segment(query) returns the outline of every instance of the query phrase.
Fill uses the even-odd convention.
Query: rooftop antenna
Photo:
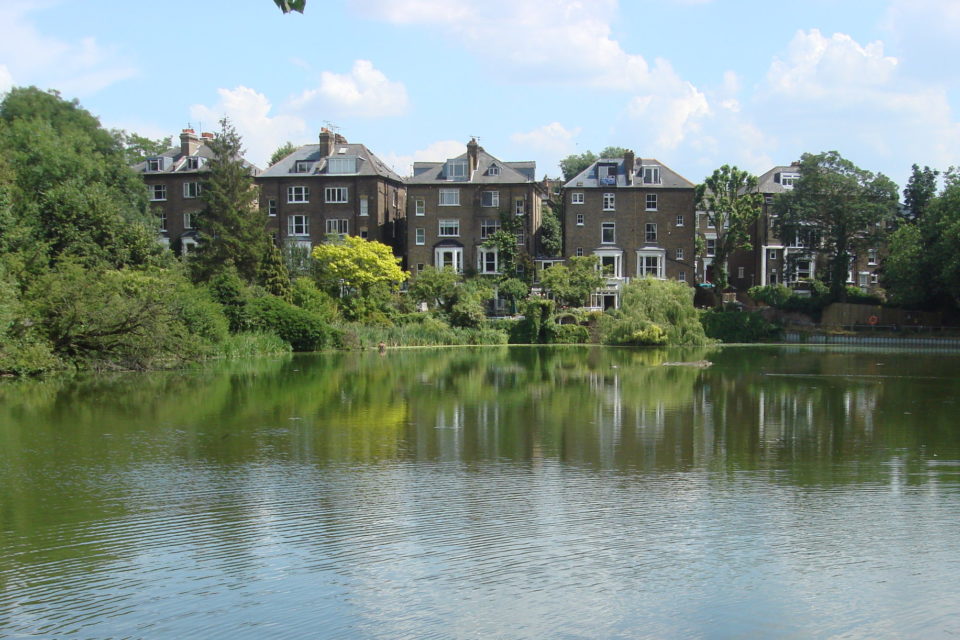
[[[339,135],[340,126],[330,121],[324,121],[324,123],[327,127],[329,129],[337,135]]]

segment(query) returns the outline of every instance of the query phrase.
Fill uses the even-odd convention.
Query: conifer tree
[[[292,303],[292,289],[289,275],[280,250],[271,243],[266,250],[261,266],[260,282],[269,293]]]
[[[206,205],[197,217],[198,246],[190,261],[194,278],[199,281],[207,281],[226,265],[232,263],[242,279],[249,283],[257,281],[261,264],[269,242],[266,230],[266,214],[256,207],[256,193],[248,165],[242,159],[243,148],[240,137],[227,118],[221,119],[221,131],[209,144],[214,156],[207,164],[209,171],[204,181],[201,195]]]

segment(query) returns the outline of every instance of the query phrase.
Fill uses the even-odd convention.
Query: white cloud
[[[43,7],[26,3],[14,1],[0,4],[0,22],[3,26],[3,36],[0,40],[0,60],[4,60],[8,76],[15,76],[20,83],[61,90],[65,94],[83,97],[91,95],[108,86],[137,75],[138,69],[127,61],[131,57],[115,47],[101,45],[94,38],[86,37],[74,42],[65,41],[39,33],[29,18],[29,12]]]
[[[205,129],[212,130],[222,117],[227,116],[243,139],[246,159],[263,168],[275,149],[288,140],[292,141],[296,144],[302,143],[307,131],[306,123],[300,117],[289,115],[271,115],[272,105],[266,96],[250,88],[239,86],[232,90],[222,88],[217,91],[221,99],[215,106],[193,105],[190,109],[191,117],[204,123]]]
[[[456,157],[466,152],[466,142],[451,140],[443,140],[434,142],[425,148],[416,151],[411,154],[404,154],[393,152],[389,152],[385,154],[378,154],[380,158],[402,177],[412,175],[413,162],[443,162],[450,158]]]
[[[576,127],[570,131],[558,122],[553,122],[528,132],[513,133],[510,139],[515,143],[530,147],[537,151],[544,152],[561,157],[573,153],[575,149],[574,139],[578,136],[582,128]]]
[[[328,71],[321,73],[320,87],[305,91],[291,103],[298,109],[310,108],[323,110],[332,117],[368,117],[372,118],[404,114],[408,106],[408,99],[406,89],[403,83],[391,81],[368,60],[356,60],[349,74],[338,74]]]

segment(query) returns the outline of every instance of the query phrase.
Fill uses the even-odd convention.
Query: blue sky
[[[714,0],[308,0],[306,13],[282,15],[270,0],[132,2],[116,0],[2,0],[0,12],[0,91],[24,84],[60,90],[65,97],[76,97],[105,124],[156,137],[176,134],[187,125],[214,131],[221,116],[229,115],[245,140],[248,159],[262,166],[273,150],[287,139],[299,144],[314,142],[321,127],[331,122],[352,142],[362,142],[406,176],[413,161],[440,160],[461,153],[471,135],[501,160],[536,160],[538,175],[559,176],[558,162],[564,155],[616,145],[656,158],[697,183],[724,162],[759,173],[809,153],[834,149],[864,168],[885,173],[903,186],[913,162],[941,169],[960,164],[960,117],[957,113],[960,0],[807,0],[802,3]]]

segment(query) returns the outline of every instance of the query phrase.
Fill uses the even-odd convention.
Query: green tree
[[[283,13],[288,13],[292,11],[296,11],[302,14],[305,8],[306,0],[274,0],[277,7],[280,8]]]
[[[408,287],[408,294],[414,302],[425,303],[430,310],[448,309],[457,287],[462,281],[462,277],[450,267],[442,268],[436,268],[428,266],[415,276]]]
[[[72,256],[91,264],[97,262],[116,267],[142,264],[159,259],[161,251],[156,239],[156,220],[148,213],[146,189],[140,177],[129,168],[124,154],[111,133],[101,128],[97,119],[73,101],[64,101],[54,92],[46,92],[31,88],[13,88],[0,104],[0,155],[6,162],[0,167],[7,205],[0,215],[0,224],[5,225],[4,250],[18,254],[21,265],[35,273],[64,256]]]
[[[599,270],[599,259],[594,256],[569,257],[566,265],[557,264],[542,272],[540,278],[541,286],[560,306],[582,306],[591,294],[603,286],[605,279]]]
[[[525,222],[523,217],[514,214],[510,212],[500,212],[500,228],[488,237],[488,239],[481,245],[486,248],[496,248],[499,272],[509,278],[518,278],[522,265],[524,274],[529,274],[528,265],[523,264],[524,255],[518,242],[518,237],[523,231]]]
[[[268,292],[289,302],[293,301],[290,277],[279,248],[270,243],[266,249],[264,258],[261,264],[260,282]]]
[[[518,278],[505,278],[498,283],[497,288],[498,295],[509,302],[511,306],[511,313],[516,313],[519,301],[524,299],[530,294],[530,288],[527,283]]]
[[[571,180],[577,175],[597,160],[597,156],[588,150],[583,153],[570,155],[560,161],[559,165],[565,181]]]
[[[559,216],[549,204],[545,203],[542,207],[541,219],[540,246],[543,255],[553,257],[562,255],[562,228]]]
[[[908,219],[915,221],[921,219],[928,206],[937,193],[937,179],[940,171],[933,170],[927,165],[921,170],[917,164],[913,164],[911,175],[906,186],[903,191],[904,203]]]
[[[128,165],[133,165],[143,161],[149,157],[158,156],[172,147],[172,137],[151,139],[136,133],[129,133],[123,130],[116,129],[111,132],[124,154]]]
[[[288,140],[281,146],[276,149],[271,156],[268,165],[272,166],[295,151],[298,147]]]
[[[632,281],[622,289],[620,308],[606,313],[600,319],[600,329],[603,343],[619,345],[672,345],[697,346],[709,343],[693,303],[693,289],[684,283],[670,280],[660,280],[652,278],[640,278]]]
[[[729,284],[727,266],[727,261],[734,252],[741,249],[751,250],[750,229],[761,214],[763,196],[757,190],[758,179],[750,173],[725,164],[695,188],[695,198],[698,210],[705,211],[709,222],[716,230],[715,254],[712,262],[715,286],[722,293]],[[722,298],[718,296],[718,304],[722,304]]]
[[[198,231],[198,243],[189,263],[195,278],[199,281],[208,280],[226,264],[233,264],[241,278],[248,283],[257,282],[261,263],[269,246],[269,237],[266,231],[267,215],[254,205],[256,193],[248,165],[242,159],[242,143],[239,135],[226,117],[220,122],[221,131],[208,145],[213,155],[206,165],[209,169],[203,182],[202,197],[206,207],[195,217]]]
[[[341,239],[335,237],[315,247],[312,252],[314,276],[320,288],[339,299],[342,313],[349,320],[365,320],[389,323],[386,317],[390,297],[410,275],[399,267],[400,259],[394,256],[389,246],[354,236],[346,236]]]
[[[601,151],[598,158],[613,159],[623,159],[628,150],[626,148],[615,146],[608,146]]]
[[[859,251],[874,247],[885,232],[885,224],[897,214],[897,187],[888,177],[861,169],[835,151],[818,154],[804,154],[800,163],[800,177],[792,190],[780,196],[775,203],[777,233],[785,241],[814,231],[817,235],[816,249],[827,256],[829,262],[830,292],[834,299],[846,299],[846,280],[852,257]]]

